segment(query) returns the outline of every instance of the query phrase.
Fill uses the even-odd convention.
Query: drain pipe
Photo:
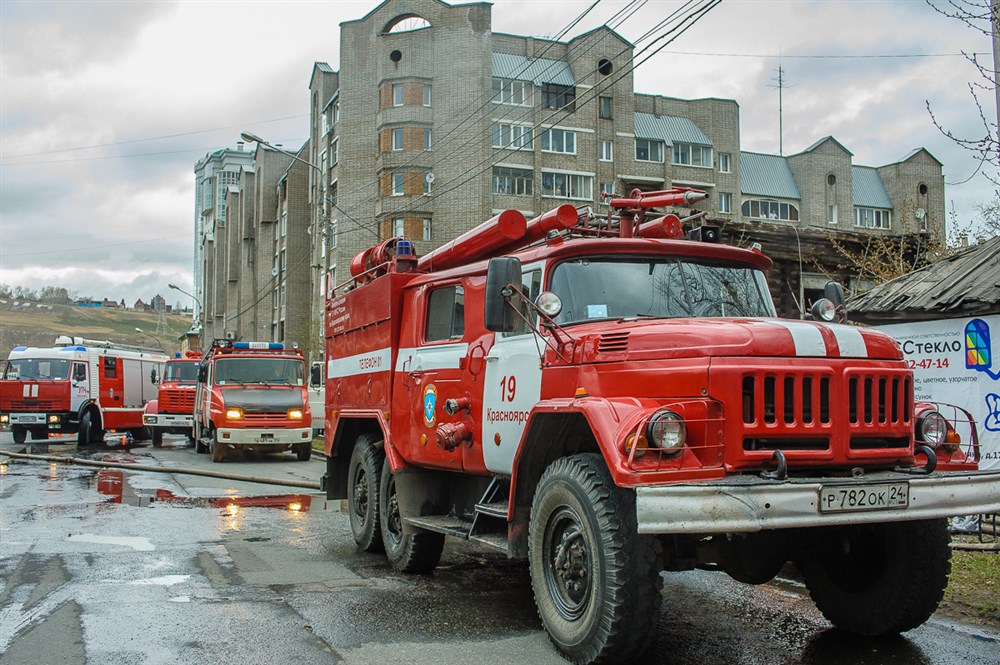
[[[210,471],[192,468],[168,468],[157,466],[98,461],[66,456],[41,455],[0,451],[0,455],[12,458],[103,468],[112,468],[159,473],[201,476],[229,480],[312,489],[317,491],[321,490],[319,482],[313,482],[302,480],[291,480],[245,476],[227,473]]]

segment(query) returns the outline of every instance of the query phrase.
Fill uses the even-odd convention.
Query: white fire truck
[[[418,260],[408,240],[395,237],[358,255],[351,265],[352,281],[327,301],[327,471],[322,480],[328,499],[347,498],[353,535],[361,550],[383,551],[399,571],[424,572],[437,566],[446,535],[464,538],[528,560],[538,612],[554,645],[573,662],[626,662],[644,652],[656,633],[660,572],[701,568],[724,571],[739,581],[758,584],[771,580],[788,561],[798,566],[819,609],[837,628],[867,635],[895,634],[919,626],[934,612],[947,582],[950,554],[945,516],[1000,512],[1000,473],[977,470],[979,452],[970,418],[955,407],[914,401],[913,378],[895,341],[878,331],[843,325],[843,291],[831,284],[810,321],[777,319],[765,274],[772,262],[756,247],[746,249],[718,244],[719,229],[703,225],[684,234],[681,219],[671,213],[645,221],[648,210],[697,202],[705,193],[681,188],[609,200],[613,216],[599,217],[567,205],[530,221],[511,209]]]
[[[46,439],[49,433],[77,433],[79,445],[102,442],[105,430],[126,431],[137,440],[149,439],[142,420],[145,402],[156,398],[157,388],[156,381],[168,356],[161,350],[60,335],[52,348],[18,346],[11,351],[0,380],[0,424],[9,426],[16,442],[24,442],[30,433],[32,439]]]

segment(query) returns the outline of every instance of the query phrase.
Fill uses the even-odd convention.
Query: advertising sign
[[[987,316],[980,318],[950,319],[880,326],[879,329],[894,337],[900,344],[906,360],[914,373],[915,399],[951,403],[966,409],[976,419],[982,455],[980,469],[1000,469],[1000,316]]]

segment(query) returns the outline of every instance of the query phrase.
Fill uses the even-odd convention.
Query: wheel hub
[[[559,612],[568,620],[577,620],[584,612],[589,598],[591,583],[586,535],[573,517],[564,514],[550,523],[549,541],[550,565],[546,575],[551,595]]]

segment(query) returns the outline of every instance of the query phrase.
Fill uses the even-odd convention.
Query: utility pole
[[[779,155],[783,156],[783,90],[787,85],[784,75],[784,71],[779,59],[779,65],[777,69],[777,77],[770,80],[776,81],[776,85],[770,85],[767,87],[777,88],[779,93]],[[994,0],[994,2],[1000,2],[1000,0]]]
[[[996,141],[998,152],[998,163],[1000,163],[1000,0],[992,0],[991,9],[992,40],[993,42],[993,62],[994,66],[993,77],[997,120]]]

